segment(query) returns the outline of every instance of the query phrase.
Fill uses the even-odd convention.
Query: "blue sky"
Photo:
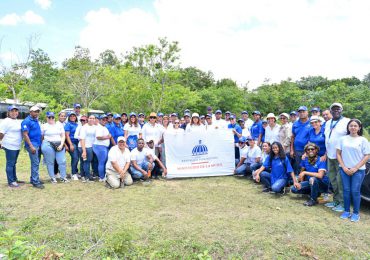
[[[217,79],[227,77],[235,80],[241,85],[257,86],[267,79],[276,82],[289,78],[298,79],[303,76],[318,75],[334,78],[355,76],[361,78],[370,71],[370,37],[367,32],[370,21],[370,1],[366,0],[236,0],[164,0],[140,1],[128,0],[122,1],[114,0],[1,0],[0,5],[0,37],[1,41],[0,58],[2,63],[13,61],[20,56],[29,36],[36,33],[41,37],[34,47],[44,49],[54,61],[61,62],[72,55],[74,46],[79,45],[89,48],[93,57],[97,57],[99,53],[107,49],[113,49],[118,55],[130,51],[132,47],[157,42],[158,37],[167,37],[180,42],[182,66],[195,66],[206,71],[211,70]]]

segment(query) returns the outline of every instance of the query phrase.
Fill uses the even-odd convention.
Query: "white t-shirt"
[[[59,122],[54,123],[56,124],[52,124],[46,123],[41,126],[41,130],[43,137],[44,135],[44,140],[51,142],[60,142],[61,140],[61,134],[65,134],[65,132],[63,124]]]
[[[74,137],[75,139],[79,140],[78,145],[78,147],[81,147],[80,136],[82,126],[80,122],[79,122],[75,132]]]
[[[254,122],[249,118],[244,122],[245,127],[249,130],[250,130],[252,125],[253,125]]]
[[[134,125],[131,126],[129,123],[127,123],[125,124],[123,129],[128,132],[128,136],[136,135],[139,139],[139,134],[142,133],[142,129],[140,125],[138,124],[137,123],[137,127]]]
[[[213,120],[212,121],[212,128],[217,129],[228,129],[228,122],[223,119],[215,120],[217,119]]]
[[[263,164],[269,155],[269,153],[262,152],[261,155],[261,163]]]
[[[136,162],[139,166],[145,161],[147,161],[147,158],[145,158],[149,155],[151,155],[151,153],[149,149],[144,147],[142,151],[141,152],[136,148],[131,151],[131,161],[136,161]]]
[[[156,123],[153,125],[149,123],[147,123],[143,126],[142,131],[142,135],[145,142],[147,142],[151,140],[153,140],[155,145],[157,146],[160,139],[161,139],[163,126],[160,125]]]
[[[130,162],[131,153],[130,153],[129,149],[125,148],[124,152],[122,153],[123,152],[119,149],[118,145],[114,145],[110,150],[108,154],[108,159],[106,165],[106,169],[112,170],[116,171],[115,170],[111,162],[117,162],[120,168],[122,169],[125,167],[126,163]]]
[[[256,158],[262,157],[261,156],[261,149],[256,145],[255,144],[253,148],[249,147],[248,148],[243,154],[241,157],[246,158],[245,163],[251,163],[251,164],[256,162]]]
[[[2,146],[7,149],[12,150],[20,150],[21,146],[22,139],[21,126],[21,121],[17,119],[5,118],[0,125],[0,133],[4,134],[4,136],[2,140]]]
[[[95,140],[96,126],[97,125],[93,125],[85,124],[85,125],[81,127],[80,135],[79,136],[80,140],[83,139],[85,140],[85,146],[86,148],[90,148],[92,147]]]
[[[265,137],[264,141],[269,142],[272,144],[274,142],[279,142],[280,140],[279,136],[280,126],[281,125],[277,124],[272,128],[271,129],[270,125],[267,125],[265,129]]]
[[[325,142],[327,154],[328,159],[336,159],[336,149],[338,145],[338,143],[341,137],[346,135],[347,133],[347,125],[350,120],[351,119],[343,117],[338,123],[337,123],[331,119],[326,122],[325,129]],[[332,131],[331,129],[332,126]]]
[[[109,135],[109,130],[105,127],[100,124],[96,126],[96,131],[95,136],[94,145],[102,145],[108,147],[109,147],[110,143],[110,139],[100,140],[97,139],[97,137],[101,137]]]
[[[240,153],[239,159],[241,159],[241,157],[246,158],[247,158],[247,155],[246,155],[249,148],[246,144],[243,148],[240,148],[239,146],[239,155]],[[246,163],[246,161],[243,162]]]
[[[249,129],[245,126],[243,130],[242,128],[242,136],[246,137],[250,137],[251,135]]]
[[[342,137],[341,137],[337,145],[337,149],[342,151],[341,152],[342,158],[345,166],[349,168],[352,168],[356,166],[366,155],[370,154],[370,145],[366,138],[362,136],[355,137],[349,136],[351,135],[347,135]],[[366,169],[366,164],[359,168],[362,170]]]
[[[205,131],[206,129],[205,125],[201,124],[200,125],[192,124],[194,125],[188,124],[186,127],[185,132],[198,132]]]

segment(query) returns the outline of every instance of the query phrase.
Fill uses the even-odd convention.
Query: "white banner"
[[[215,129],[217,130],[186,133],[182,134],[166,133],[164,137],[167,173],[167,178],[201,177],[208,176],[213,176],[232,175],[235,168],[234,142],[233,133],[228,130]]]

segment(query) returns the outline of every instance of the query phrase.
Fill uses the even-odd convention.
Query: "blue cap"
[[[122,117],[118,114],[114,114],[113,117],[113,119],[121,118]]]
[[[239,138],[239,142],[241,142],[245,143],[247,140],[248,139],[244,136],[243,136]]]
[[[184,113],[190,113],[190,110],[188,109],[186,109],[185,108]]]
[[[219,113],[222,114],[222,111],[219,109],[215,111],[215,114]]]
[[[121,115],[121,116],[126,115],[126,116],[129,115],[125,112],[124,111]]]
[[[77,114],[76,113],[72,111],[73,112],[69,112],[68,115],[69,118],[72,114],[73,115],[77,116]]]
[[[145,116],[145,114],[143,113],[139,113],[138,116],[140,117],[141,116]]]
[[[184,114],[184,118],[186,116],[190,117],[191,116],[189,112],[187,112]]]
[[[313,107],[311,110],[311,112],[320,112],[320,108],[318,107]]]
[[[134,116],[136,117],[137,116],[136,113],[132,112],[129,114],[129,117]]]
[[[205,115],[201,115],[200,118],[201,119],[205,118]]]
[[[230,118],[231,119],[235,119],[235,116],[234,115],[230,115],[229,119]],[[225,112],[225,114],[226,114],[226,113]]]
[[[244,119],[240,118],[239,117],[238,122],[245,122]]]
[[[307,107],[305,106],[300,106],[297,111],[299,112],[300,111],[308,111]]]
[[[290,115],[297,115],[297,111],[292,111],[291,110]]]
[[[268,123],[267,120],[262,120],[262,124],[267,123]]]
[[[101,114],[99,118],[100,120],[104,118],[108,118],[109,117],[105,114],[102,114],[102,116]]]
[[[242,111],[241,114],[247,114],[248,115],[249,114],[248,111]]]
[[[164,115],[164,114],[160,112],[156,115],[159,117],[163,117]]]
[[[253,110],[252,115],[257,114],[257,115],[261,115],[261,112],[259,111],[254,111]]]
[[[74,108],[78,108],[77,107],[81,108],[81,105],[79,103],[75,103],[74,106]]]
[[[7,110],[10,111],[13,109],[15,109],[19,110],[19,108],[18,107],[14,105],[9,105],[11,106],[8,106]]]
[[[231,114],[231,112],[230,111],[226,111],[225,114]]]
[[[169,116],[173,116],[177,117],[178,116],[177,113],[173,113]]]
[[[248,138],[247,136],[247,141],[251,141],[252,140],[256,141],[257,139],[258,138],[254,138],[250,136]]]
[[[211,108],[213,107],[209,106],[207,107],[207,111],[209,111],[213,109]]]
[[[55,113],[53,112],[49,111],[46,113],[46,117],[55,117]]]
[[[206,117],[212,118],[212,114],[205,114],[207,115],[204,117],[208,118]]]
[[[109,116],[113,116],[113,113],[109,112],[105,115]]]

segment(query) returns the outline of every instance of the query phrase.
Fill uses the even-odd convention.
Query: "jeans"
[[[140,171],[136,169],[131,165],[130,168],[130,170],[132,178],[137,180],[138,179],[142,179],[144,176]],[[148,171],[148,167],[150,163],[149,161],[144,161],[142,164],[138,165],[138,166],[145,171]],[[154,169],[154,163],[152,163],[152,169]]]
[[[107,147],[103,145],[93,145],[93,151],[96,155],[98,160],[98,170],[100,180],[105,178],[105,167],[108,157],[108,147]]]
[[[82,177],[84,177],[88,179],[90,178],[90,164],[92,163],[93,159],[93,149],[92,147],[86,148],[86,159],[85,161],[82,157],[82,148],[80,147],[78,147],[81,158],[81,163],[83,167],[83,173]]]
[[[351,176],[349,176],[341,169],[340,168],[340,173],[343,186],[343,190],[344,206],[346,212],[350,212],[350,208],[351,198],[352,196],[353,206],[353,213],[355,214],[359,214],[360,205],[361,201],[361,193],[360,195],[361,186],[365,176],[365,170],[359,170]]]
[[[248,175],[253,174],[251,173],[261,167],[262,164],[260,163],[255,163],[251,164],[249,163],[245,163],[243,164],[237,168],[236,167],[235,174],[238,175]]]
[[[61,151],[55,151],[54,149],[48,141],[44,140],[42,143],[41,148],[47,168],[50,178],[55,178],[54,167],[55,160],[57,161],[59,168],[60,174],[62,179],[66,179],[66,162],[65,151],[64,147]]]
[[[339,164],[337,160],[338,159],[332,159],[328,158],[327,162],[328,170],[328,174],[332,188],[333,188],[333,201],[336,202],[343,204],[343,187],[339,168]]]
[[[278,179],[275,183],[271,185],[271,174],[265,171],[263,171],[260,175],[261,182],[265,185],[266,188],[271,188],[272,191],[277,193],[282,191],[281,190],[286,186],[288,180],[284,179]]]
[[[320,178],[311,177],[309,181],[304,181],[300,183],[302,188],[298,190],[298,189],[293,186],[291,186],[291,192],[297,194],[310,194],[310,198],[315,201],[317,201],[317,197],[318,199],[320,193],[322,193],[327,192],[328,188],[328,184],[323,182]]]
[[[295,175],[299,175],[300,171],[301,171],[301,167],[300,165],[302,160],[302,156],[304,152],[305,151],[294,151],[294,171]]]
[[[73,147],[74,147],[74,151],[72,153],[69,149],[69,153],[71,157],[71,171],[72,175],[77,174],[78,172],[78,167],[77,169],[78,163],[78,161],[80,157],[78,146],[78,144],[76,143],[72,143]]]
[[[11,150],[4,148],[6,156],[6,172],[7,176],[8,184],[10,184],[17,181],[16,170],[16,165],[20,150]]]
[[[28,152],[31,164],[31,170],[30,183],[34,185],[40,184],[39,173],[39,167],[41,155],[40,147],[34,147],[36,150],[35,154],[32,154],[31,150],[29,147],[25,147]]]

